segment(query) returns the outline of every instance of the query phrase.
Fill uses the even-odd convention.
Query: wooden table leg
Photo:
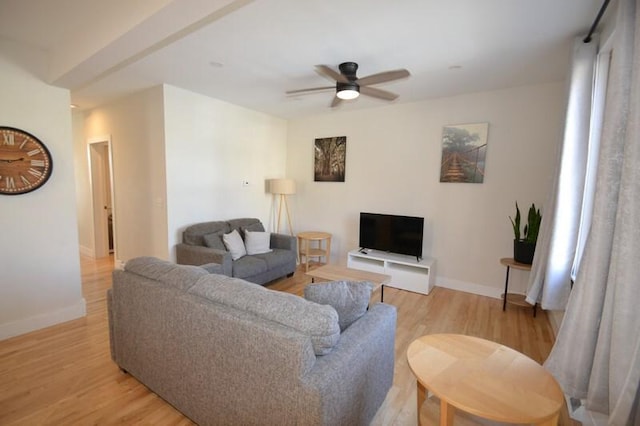
[[[420,415],[421,409],[426,399],[426,390],[424,386],[418,381],[417,382],[417,425],[421,425]]]
[[[449,404],[443,399],[441,399],[440,420],[440,426],[453,426],[454,422],[455,411],[455,407]]]
[[[503,301],[503,309],[501,310],[505,311],[506,309],[507,298],[508,288],[509,276],[510,268],[507,264],[506,269],[505,288],[504,292]]]

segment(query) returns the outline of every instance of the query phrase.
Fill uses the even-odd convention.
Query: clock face
[[[27,193],[39,188],[49,179],[53,166],[50,153],[44,144],[36,137],[22,130],[9,127],[0,127],[0,195],[14,195]]]

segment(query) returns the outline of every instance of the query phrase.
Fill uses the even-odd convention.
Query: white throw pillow
[[[270,245],[270,232],[254,232],[247,230],[244,231],[245,237],[245,241],[246,251],[248,255],[261,254],[271,252]]]
[[[233,260],[239,259],[247,254],[244,243],[239,233],[235,229],[230,233],[223,235],[223,240],[224,244],[227,249],[231,254]]]

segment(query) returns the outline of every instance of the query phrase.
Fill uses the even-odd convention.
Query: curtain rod
[[[594,32],[608,5],[610,1],[611,0],[605,0],[598,13],[590,29],[588,34],[583,40],[584,43],[589,43]]]

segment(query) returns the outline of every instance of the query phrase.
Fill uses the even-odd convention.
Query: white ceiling
[[[46,78],[50,83],[71,89],[73,102],[84,108],[91,108],[137,90],[165,83],[285,118],[328,112],[333,93],[328,92],[299,96],[286,96],[284,91],[332,84],[314,72],[314,65],[325,64],[334,67],[345,61],[358,62],[360,77],[392,69],[407,68],[412,74],[411,78],[376,86],[400,94],[395,103],[418,101],[429,98],[562,80],[566,76],[573,38],[587,32],[601,4],[598,0],[188,0],[0,0],[0,36],[38,49],[47,55],[49,66]],[[388,102],[362,96],[339,106],[343,110],[382,106]]]

